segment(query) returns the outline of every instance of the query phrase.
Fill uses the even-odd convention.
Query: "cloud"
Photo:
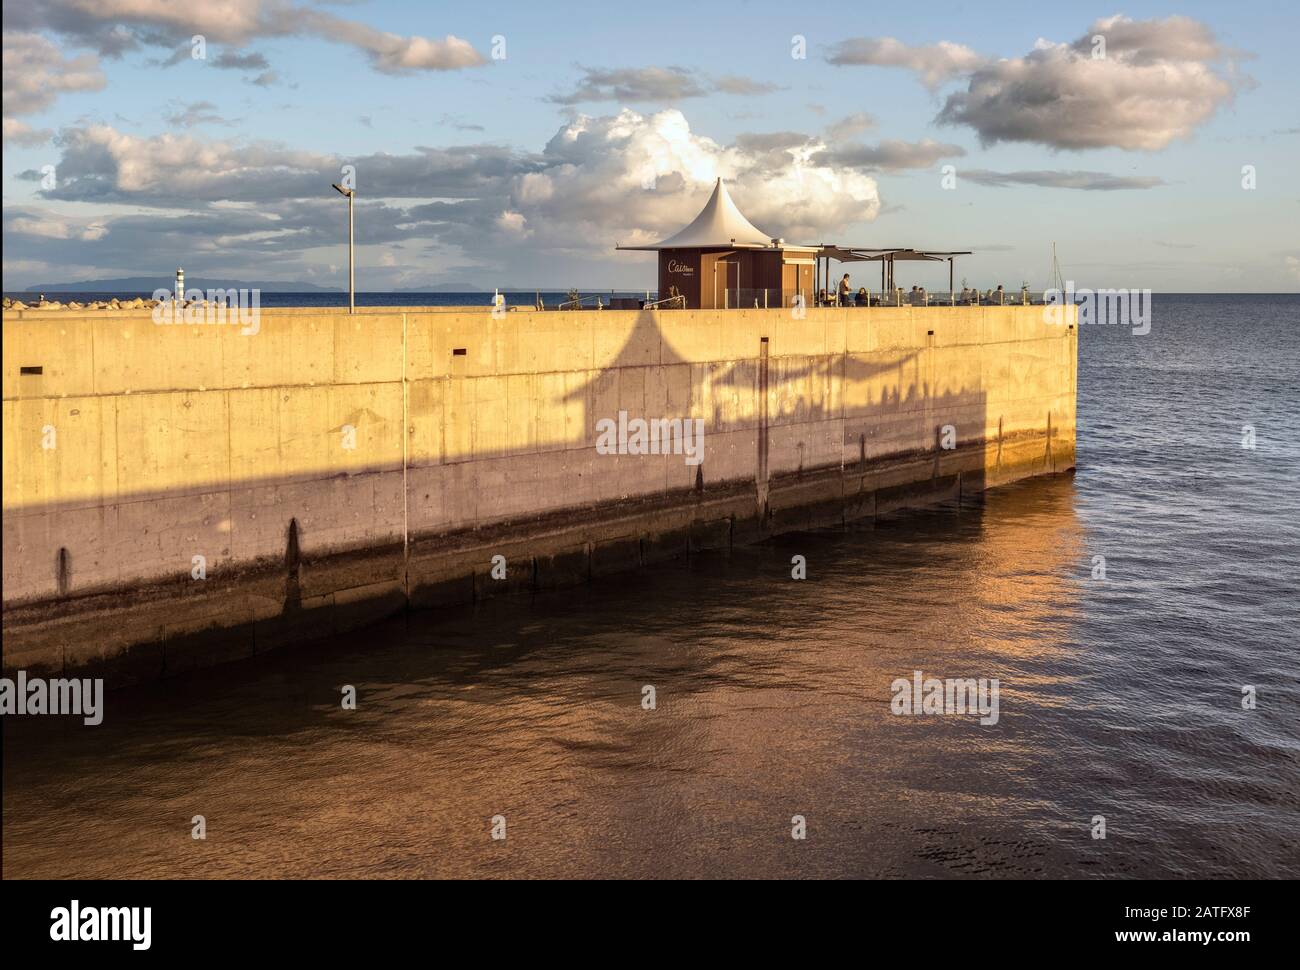
[[[715,90],[722,93],[746,96],[754,96],[769,93],[778,90],[779,86],[772,83],[763,82],[741,76],[725,75],[716,79],[714,86]]]
[[[1106,57],[1121,55],[1134,65],[1157,64],[1168,61],[1215,61],[1224,56],[1225,52],[1208,26],[1188,17],[1175,15],[1158,20],[1136,21],[1122,15],[1095,20],[1086,35],[1073,42],[1072,49],[1079,53],[1091,56],[1096,43],[1093,38],[1104,37]]]
[[[562,127],[543,150],[538,171],[514,176],[510,194],[542,240],[555,231],[571,240],[575,221],[594,239],[632,243],[649,241],[679,228],[692,218],[707,199],[717,176],[726,178],[737,201],[751,221],[772,234],[790,238],[811,237],[853,221],[874,218],[880,206],[875,180],[857,173],[836,170],[812,160],[823,145],[795,133],[742,137],[729,146],[692,132],[684,115],[676,108],[645,115],[626,109],[616,115],[594,118],[582,116]]]
[[[258,52],[251,52],[244,54],[235,51],[225,50],[208,60],[209,65],[218,69],[235,70],[256,70],[263,71],[269,69],[269,64],[265,56]]]
[[[444,113],[440,119],[439,124],[456,130],[481,132],[486,130],[483,125],[467,121],[460,117]]]
[[[16,210],[8,220],[6,228],[15,232],[48,239],[61,240],[79,240],[85,242],[92,242],[103,237],[107,230],[102,221],[93,219],[56,218],[41,214],[30,214],[25,210]]]
[[[872,38],[859,37],[847,39],[831,46],[826,56],[826,62],[839,66],[881,66],[906,68],[916,72],[927,87],[933,89],[956,77],[968,74],[986,63],[987,59],[964,45],[946,41],[924,46],[910,46],[892,37]]]
[[[245,53],[235,50],[222,50],[214,56],[205,57],[203,61],[209,66],[224,70],[254,70],[263,71],[268,69],[270,65],[266,57],[261,52],[251,51]],[[187,38],[187,42],[175,50],[171,56],[155,63],[165,67],[170,67],[193,60],[193,48]]]
[[[614,101],[625,103],[672,102],[718,93],[753,96],[777,90],[776,85],[733,75],[712,79],[686,68],[670,66],[617,69],[583,68],[583,76],[574,90],[567,93],[551,95],[547,100],[557,104],[572,105],[585,102]]]
[[[379,31],[359,23],[339,19],[314,10],[304,21],[320,36],[357,47],[368,54],[373,68],[383,73],[406,74],[421,71],[455,70],[482,65],[488,62],[469,42],[451,35],[441,39],[430,39],[417,36],[405,37]]]
[[[527,168],[527,160],[508,149],[492,146],[441,149],[423,148],[404,156],[381,154],[358,158],[288,149],[273,144],[209,140],[170,132],[147,138],[126,134],[104,124],[63,130],[59,139],[63,153],[57,166],[58,187],[43,194],[50,199],[188,209],[210,203],[227,202],[278,204],[286,200],[319,198],[338,177],[342,163],[355,164],[361,180],[360,195],[371,197],[466,197],[500,183],[501,178]]]
[[[959,145],[937,142],[929,138],[918,142],[908,142],[897,140],[885,140],[874,146],[864,145],[840,145],[818,153],[814,158],[819,164],[856,169],[860,171],[893,171],[930,167],[943,158],[964,156],[967,152]]]
[[[753,152],[786,151],[793,148],[807,144],[812,141],[812,137],[806,134],[790,131],[765,133],[741,133],[736,136],[736,142],[739,147]]]
[[[847,116],[827,127],[826,132],[829,139],[833,141],[844,141],[877,126],[877,120],[871,115],[864,112],[859,112]]]
[[[521,238],[525,238],[531,234],[531,230],[527,226],[526,217],[521,213],[515,211],[507,210],[499,214],[495,221],[496,226],[507,234]]]
[[[1028,55],[988,63],[971,72],[967,90],[949,95],[936,121],[973,128],[985,146],[1005,141],[1038,143],[1061,149],[1116,148],[1153,151],[1190,136],[1233,96],[1234,86],[1210,65],[1222,53],[1208,28],[1183,16],[1137,22],[1119,16],[1095,21],[1086,35],[1071,44],[1055,44],[1041,40]],[[1105,58],[1092,57],[1092,36],[1106,36]]]
[[[796,240],[813,239],[880,212],[877,184],[870,176],[817,161],[825,142],[793,132],[762,145],[741,139],[726,145],[691,130],[686,117],[676,108],[645,115],[628,109],[601,117],[579,116],[564,124],[540,151],[528,152],[496,145],[421,147],[402,155],[376,154],[357,157],[299,151],[270,144],[207,139],[171,132],[145,139],[100,124],[61,131],[57,188],[38,193],[43,200],[129,207],[127,213],[100,215],[95,239],[40,204],[5,211],[5,244],[12,260],[58,267],[94,265],[106,275],[134,275],[184,259],[212,273],[303,278],[337,260],[336,248],[346,236],[346,217],[329,187],[344,163],[355,165],[358,191],[357,235],[369,285],[399,285],[407,274],[427,277],[434,258],[465,267],[481,266],[567,286],[559,271],[577,264],[635,267],[635,257],[614,253],[613,245],[650,242],[679,229],[699,211],[719,176],[726,178],[734,197],[751,220],[770,234]],[[386,268],[373,262],[376,247],[408,246],[398,265]]]
[[[47,143],[53,136],[53,131],[49,129],[36,129],[21,120],[5,117],[3,121],[3,141],[7,144],[11,143],[28,146],[33,146]]]
[[[232,125],[234,122],[217,114],[216,105],[208,101],[199,101],[187,104],[181,104],[169,115],[164,119],[169,125],[182,127],[187,129],[202,124]]]
[[[735,147],[749,156],[751,168],[756,171],[779,172],[788,167],[794,157],[807,155],[825,146],[811,135],[790,131],[763,133],[740,133],[735,136]]]
[[[3,34],[3,110],[5,118],[35,113],[50,107],[60,93],[97,91],[105,88],[106,80],[97,58],[88,53],[67,59],[58,47],[43,35],[29,32],[5,30]]]
[[[287,0],[225,0],[221,2],[185,4],[167,0],[11,0],[5,6],[6,26],[28,30],[48,30],[111,58],[142,47],[173,47],[190,42],[192,35],[202,35],[207,41],[241,47],[252,41],[273,37],[311,36],[343,44],[364,52],[376,70],[393,74],[439,70],[454,70],[488,63],[468,41],[449,35],[443,38],[404,37]]]
[[[792,131],[761,133],[741,133],[736,136],[736,147],[750,154],[754,168],[779,169],[787,165],[791,156],[805,156],[815,165],[833,168],[843,168],[864,172],[895,171],[917,168],[928,168],[944,157],[957,157],[965,155],[965,150],[959,146],[926,139],[919,142],[885,140],[876,145],[845,143],[840,138],[844,133],[855,133],[873,125],[875,121],[868,115],[860,114],[851,116],[829,127],[827,139]]]
[[[958,173],[960,178],[986,186],[1001,187],[1024,185],[1097,191],[1144,189],[1166,185],[1165,181],[1157,177],[1140,177],[1118,176],[1100,172],[1075,170],[1071,171],[1053,170],[1003,172],[984,170],[969,170]]]
[[[1022,57],[994,59],[952,41],[914,47],[891,37],[847,39],[831,46],[825,58],[830,64],[890,66],[913,70],[931,91],[954,79],[964,79],[967,90],[950,93],[936,119],[937,123],[970,126],[986,147],[1003,141],[1037,143],[1060,149],[1118,148],[1153,151],[1190,136],[1243,86],[1254,82],[1236,73],[1235,54],[1222,46],[1208,26],[1184,15],[1141,21],[1118,15],[1095,20],[1085,34],[1068,44],[1040,40]],[[1219,61],[1227,62],[1225,71],[1215,69]],[[1093,39],[1104,38],[1104,48]]]
[[[42,194],[47,198],[67,201],[140,204],[170,208],[187,208],[221,199],[270,200],[257,186],[275,171],[276,182],[284,188],[286,180],[296,175],[306,189],[306,172],[322,172],[330,157],[252,146],[242,151],[229,143],[205,141],[168,132],[152,138],[135,137],[102,124],[65,130],[59,135],[62,155],[57,166],[58,187]]]

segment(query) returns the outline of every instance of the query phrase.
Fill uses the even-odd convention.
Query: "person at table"
[[[852,291],[849,274],[845,273],[840,281],[838,293],[839,297],[839,304],[845,306],[849,304]]]

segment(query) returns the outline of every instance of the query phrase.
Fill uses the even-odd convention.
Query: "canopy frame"
[[[954,292],[954,263],[957,256],[971,255],[973,251],[933,251],[899,247],[889,248],[845,247],[832,244],[821,244],[817,254],[818,278],[817,290],[826,289],[830,296],[829,264],[832,259],[838,262],[880,261],[882,275],[881,286],[882,292],[892,292],[895,288],[895,261],[948,261],[950,293]]]

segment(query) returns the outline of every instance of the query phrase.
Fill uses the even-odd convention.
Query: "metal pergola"
[[[830,293],[829,263],[832,259],[838,262],[880,261],[882,273],[881,291],[893,291],[895,287],[894,265],[896,261],[947,261],[949,265],[950,292],[953,291],[955,257],[963,255],[970,255],[972,251],[930,251],[907,248],[882,248],[844,247],[824,243],[818,249],[816,256],[816,278],[815,289],[818,293],[824,288]]]

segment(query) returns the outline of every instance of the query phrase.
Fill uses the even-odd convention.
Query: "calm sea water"
[[[92,730],[59,718],[4,719],[3,843],[5,876],[608,876],[1187,877],[1300,876],[1300,323],[1300,296],[1157,296],[1151,334],[1095,326],[1082,330],[1078,474],[992,491],[980,507],[909,514],[848,530],[803,533],[554,593],[443,613],[413,615],[333,641],[110,696],[104,725]],[[890,715],[890,682],[917,669],[935,677],[998,677],[1001,720]],[[340,685],[358,687],[358,711],[340,711]],[[190,839],[192,816],[206,816],[208,840]],[[807,557],[808,579],[789,578],[794,554]],[[791,839],[791,816],[805,816],[807,839]],[[1257,710],[1242,710],[1242,685],[1256,688]],[[657,710],[641,709],[643,686],[656,687]],[[507,839],[489,838],[495,815],[506,817]],[[1096,815],[1105,816],[1107,839],[1090,837]],[[1105,556],[1106,579],[1092,579],[1095,556]],[[1254,426],[1255,448],[1243,448],[1243,425]]]

